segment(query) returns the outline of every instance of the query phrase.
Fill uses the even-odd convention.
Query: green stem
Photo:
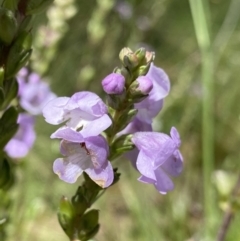
[[[203,170],[204,207],[205,223],[205,235],[210,236],[213,231],[213,225],[215,209],[215,205],[213,193],[214,193],[213,186],[211,182],[211,176],[214,169],[214,102],[214,86],[213,75],[214,63],[213,54],[210,37],[210,33],[207,18],[208,20],[207,12],[208,8],[208,4],[206,0],[189,0],[197,39],[199,47],[201,52],[202,62],[202,76],[203,95],[202,104],[202,148]]]

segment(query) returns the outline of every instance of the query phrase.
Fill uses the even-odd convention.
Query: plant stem
[[[214,66],[213,53],[211,44],[209,27],[208,22],[208,16],[207,12],[208,8],[208,4],[206,0],[189,0],[193,20],[197,39],[199,47],[201,52],[202,61],[202,84],[203,88],[202,105],[202,148],[203,170],[204,207],[205,223],[205,233],[208,238],[212,234],[213,222],[215,210],[215,206],[213,194],[214,192],[213,187],[211,181],[211,175],[214,169],[214,117],[213,113],[214,109],[214,91],[213,70]]]
[[[234,216],[234,212],[232,203],[231,202],[232,197],[233,199],[237,196],[240,189],[240,174],[237,181],[237,182],[233,191],[230,197],[229,196],[230,201],[228,202],[228,206],[227,210],[226,210],[223,218],[222,223],[218,231],[217,237],[216,241],[224,241],[228,230],[230,226],[232,220]]]

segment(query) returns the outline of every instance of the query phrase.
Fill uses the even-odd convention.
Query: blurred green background
[[[100,210],[100,231],[94,240],[103,241],[193,241],[204,240],[206,217],[204,195],[207,187],[204,183],[202,145],[204,138],[202,130],[202,110],[204,81],[202,75],[202,67],[206,61],[202,56],[195,33],[201,28],[201,20],[194,25],[189,0],[128,0],[124,1],[104,0],[55,0],[54,4],[44,13],[34,19],[34,51],[30,65],[32,69],[44,77],[50,84],[53,91],[60,96],[70,96],[77,91],[86,90],[94,91],[104,98],[104,94],[101,88],[101,80],[116,67],[121,65],[117,55],[122,47],[129,47],[135,50],[141,46],[156,52],[155,65],[160,66],[169,74],[172,87],[163,109],[154,123],[155,130],[168,133],[172,125],[179,130],[182,141],[181,149],[184,159],[184,170],[181,176],[174,180],[176,188],[165,196],[158,193],[153,186],[137,182],[138,174],[126,159],[119,159],[114,163],[122,173],[120,182],[108,190],[95,206]],[[213,109],[208,116],[211,130],[214,126],[214,139],[211,144],[213,148],[212,153],[213,158],[208,160],[210,173],[208,191],[211,195],[212,210],[210,217],[212,226],[210,240],[216,240],[217,232],[222,222],[225,207],[228,200],[229,185],[236,180],[240,169],[240,103],[240,26],[239,22],[240,8],[240,0],[208,0],[209,8],[204,9],[204,17],[196,5],[194,14],[207,19],[212,44],[208,50],[213,53],[213,73],[210,79],[213,85],[209,93],[213,100]],[[72,197],[81,179],[74,185],[63,183],[52,171],[52,163],[59,155],[59,141],[48,138],[56,128],[48,125],[40,115],[36,123],[37,140],[29,155],[19,165],[16,185],[12,191],[14,202],[11,212],[12,224],[8,226],[9,241],[63,241],[68,240],[58,223],[56,213],[59,200],[62,195]],[[226,241],[240,241],[240,217],[237,212],[227,233]],[[193,5],[200,1],[191,1]],[[204,38],[203,32],[199,36]]]

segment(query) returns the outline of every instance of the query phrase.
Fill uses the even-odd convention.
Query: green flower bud
[[[149,70],[150,66],[151,61],[149,64],[140,66],[137,71],[137,75],[139,76],[143,76],[147,74]]]
[[[136,56],[139,61],[139,62],[143,62],[145,60],[146,50],[145,48],[142,48],[138,49],[135,53]]]
[[[17,22],[12,11],[9,10],[4,8],[0,8],[0,41],[7,45],[11,44],[15,36],[17,29]]]
[[[130,48],[126,47],[125,47],[120,51],[119,56],[120,60],[123,62],[124,61],[124,57],[128,55],[129,54],[133,54],[133,52]]]

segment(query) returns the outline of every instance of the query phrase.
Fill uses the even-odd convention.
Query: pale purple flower
[[[82,91],[74,94],[71,98],[67,97],[61,97],[54,99],[47,103],[43,110],[43,115],[48,123],[55,125],[65,122],[65,126],[60,128],[54,133],[52,134],[51,138],[59,138],[57,133],[65,130],[63,129],[70,128],[80,132],[83,137],[96,136],[106,129],[110,126],[112,122],[110,118],[107,114],[108,112],[107,107],[101,99],[95,94],[91,92],[86,91]]]
[[[150,94],[148,93],[152,90],[153,86],[153,83],[151,79],[149,77],[145,76],[139,76],[136,81],[137,81],[139,85],[137,89],[138,90],[143,94],[145,95]]]
[[[14,137],[8,142],[4,149],[9,156],[13,158],[22,158],[26,156],[33,145],[35,140],[34,121],[34,117],[31,116],[27,114],[21,113],[20,112],[17,123],[18,121],[19,126],[18,130]]]
[[[104,90],[107,94],[122,94],[124,90],[125,84],[125,80],[124,76],[118,73],[111,73],[102,80],[102,86]]]
[[[24,68],[19,72],[17,79],[19,84],[19,90],[18,94],[20,99],[20,103],[21,107],[30,113],[30,114],[35,115],[41,114],[42,112],[43,107],[51,100],[57,97],[56,96],[50,89],[49,86],[46,82],[42,81],[39,75],[35,73],[31,73],[28,77],[27,74],[27,70],[28,69]]]
[[[62,180],[69,183],[74,183],[81,174],[85,171],[93,181],[103,188],[105,188],[112,184],[114,175],[111,163],[107,159],[109,152],[108,145],[105,139],[101,136],[94,136],[85,138],[78,132],[73,131],[73,130],[69,128],[65,129],[65,133],[62,133],[63,136],[60,135],[59,138],[65,137],[65,140],[61,140],[60,150],[64,158],[60,158],[56,159],[53,166],[53,170],[59,177]]]
[[[152,81],[153,87],[148,96],[144,100],[140,102],[135,104],[134,107],[139,110],[138,111],[137,117],[143,121],[145,122],[152,123],[152,119],[159,113],[162,108],[163,104],[163,100],[168,94],[170,90],[170,83],[169,79],[167,75],[162,69],[157,67],[152,64],[151,64],[150,68],[146,76],[146,77]]]
[[[150,132],[137,132],[133,134],[132,141],[136,146],[138,148],[139,152],[136,163],[136,167],[142,176],[138,180],[142,182],[147,183],[153,184],[160,193],[165,194],[173,189],[174,185],[172,181],[168,175],[173,176],[178,176],[181,172],[183,168],[183,159],[179,149],[181,143],[180,138],[178,132],[173,126],[170,132],[170,136],[162,133]]]

